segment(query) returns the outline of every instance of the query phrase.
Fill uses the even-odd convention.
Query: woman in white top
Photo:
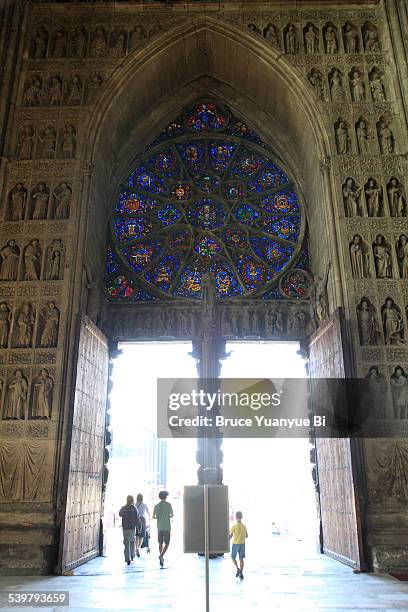
[[[149,510],[147,506],[143,501],[143,496],[140,492],[138,495],[137,493],[136,506],[138,512],[140,520],[140,528],[137,532],[136,543],[136,553],[137,557],[140,557],[140,553],[139,549],[141,546],[146,535],[146,531],[147,517],[148,517],[150,523],[150,515]]]

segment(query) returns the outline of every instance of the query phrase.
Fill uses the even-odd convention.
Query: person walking
[[[164,556],[168,549],[170,541],[171,527],[171,519],[174,516],[171,504],[167,500],[169,493],[165,490],[159,491],[160,502],[154,506],[153,518],[157,520],[158,539],[159,547],[159,558],[160,566],[163,567],[164,563]]]
[[[126,505],[121,508],[118,515],[122,518],[122,524],[124,548],[125,563],[130,566],[130,562],[134,560],[135,552],[135,548],[136,528],[140,526],[140,521],[138,511],[134,504],[134,499],[132,495],[128,495],[127,498]]]
[[[148,517],[150,523],[150,514],[147,505],[143,501],[143,494],[139,493],[136,499],[136,507],[139,515],[140,523],[140,527],[137,532],[136,539],[136,555],[139,559],[140,555],[140,549],[146,537],[147,517]]]
[[[242,522],[242,512],[238,511],[235,516],[236,518],[236,523],[230,528],[230,539],[234,538],[232,542],[231,557],[236,570],[236,577],[242,580],[244,576],[243,575],[245,552],[245,540],[248,536],[247,528]],[[239,568],[236,559],[237,555],[239,556],[240,565]]]

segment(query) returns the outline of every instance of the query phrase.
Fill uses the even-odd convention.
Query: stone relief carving
[[[265,27],[263,31],[263,37],[269,42],[276,47],[280,49],[281,48],[280,35],[280,34],[277,28],[274,24],[270,23],[268,23]]]
[[[378,33],[376,26],[369,21],[366,21],[362,28],[362,32],[365,52],[368,53],[378,53],[381,51]]]
[[[46,58],[48,43],[48,32],[42,25],[34,34],[32,41],[30,53],[31,58],[38,60]]]
[[[349,81],[350,85],[351,97],[353,102],[357,103],[365,101],[365,87],[363,77],[359,69],[354,67],[349,74]]]
[[[365,185],[364,190],[366,201],[368,216],[371,217],[377,217],[382,216],[383,212],[382,205],[382,188],[378,184],[376,180],[370,177]]]
[[[284,36],[285,52],[289,54],[294,54],[298,53],[299,49],[299,39],[297,29],[293,23],[289,23],[284,30]]]
[[[343,78],[341,72],[337,68],[333,68],[329,73],[329,84],[331,96],[332,101],[334,102],[345,101],[346,95],[343,83]]]
[[[380,341],[380,331],[375,307],[368,298],[363,297],[357,307],[357,317],[360,345],[365,346],[378,345]]]
[[[408,419],[408,377],[403,367],[401,366],[396,366],[393,373],[390,378],[394,413],[394,419]]]
[[[337,29],[334,24],[330,22],[323,28],[323,35],[325,47],[325,52],[328,54],[337,54],[339,49],[338,48],[338,33]]]
[[[67,44],[67,31],[63,28],[58,28],[53,34],[51,38],[51,57],[55,59],[60,59],[64,58],[66,54]]]
[[[39,76],[35,76],[30,78],[27,80],[23,95],[23,106],[28,107],[35,107],[41,105],[42,89],[43,87],[41,78]]]
[[[57,76],[54,76],[49,79],[49,81],[47,89],[47,93],[44,97],[48,106],[58,106],[61,104],[62,96],[62,82],[61,78]]]
[[[366,378],[368,385],[368,392],[367,396],[368,403],[368,407],[372,416],[377,419],[383,419],[387,418],[386,409],[387,383],[387,379],[380,371],[378,366],[375,365],[370,367]]]
[[[303,31],[304,42],[305,54],[319,54],[319,30],[314,25],[314,24],[309,22],[305,27]]]
[[[39,134],[39,145],[37,151],[37,157],[45,159],[54,159],[56,154],[56,131],[53,125],[49,125]]]
[[[20,128],[18,132],[17,153],[17,158],[20,160],[30,160],[33,158],[35,141],[35,133],[34,129],[31,125],[27,125]]]
[[[90,56],[96,58],[103,58],[106,54],[107,41],[106,38],[106,32],[103,26],[98,26],[94,31],[91,36],[90,51]]]
[[[63,132],[61,133],[59,150],[61,159],[75,159],[77,141],[76,132],[76,128],[71,124],[67,124]]]
[[[81,104],[82,96],[82,81],[79,75],[73,75],[66,84],[65,91],[64,104],[68,106],[77,106]]]
[[[86,87],[86,92],[85,99],[87,104],[93,104],[97,98],[103,82],[103,79],[101,75],[97,73],[93,73],[88,79]]]
[[[50,473],[47,462],[48,450],[48,442],[41,440],[0,440],[0,501],[50,501]]]
[[[400,235],[396,244],[396,250],[399,270],[400,278],[408,279],[408,236],[405,234]]]
[[[335,130],[337,153],[340,155],[346,155],[351,153],[351,149],[352,145],[347,122],[343,118],[339,118],[335,126]]]
[[[32,238],[29,242],[24,249],[23,252],[22,280],[27,281],[35,281],[39,280],[40,276],[41,265],[42,249],[39,240],[36,238]]]
[[[63,280],[63,271],[64,249],[63,242],[59,239],[54,239],[48,247],[47,249],[45,265],[44,270],[44,280]]]
[[[324,101],[326,98],[324,90],[323,79],[321,72],[315,68],[313,68],[308,75],[308,79],[315,92],[317,97],[321,100]]]
[[[54,203],[53,218],[57,220],[68,219],[70,215],[70,211],[72,198],[72,191],[69,185],[63,180],[53,191]]]
[[[370,87],[372,98],[374,102],[382,102],[386,101],[386,95],[384,85],[384,79],[383,74],[376,66],[369,72],[369,79]]]
[[[367,244],[365,243],[360,235],[356,234],[349,246],[352,274],[354,278],[370,278],[370,269],[369,250]]]
[[[26,210],[27,196],[27,190],[22,183],[17,183],[13,189],[9,193],[9,211],[7,217],[8,220],[15,221],[20,221],[24,219]]]
[[[404,195],[404,189],[398,178],[392,177],[387,185],[387,192],[391,215],[394,217],[403,217],[407,215],[406,206],[406,201]]]
[[[343,33],[344,49],[346,53],[350,54],[354,54],[359,52],[359,43],[358,38],[357,29],[354,24],[349,21],[343,26]]]
[[[87,49],[87,32],[82,26],[78,26],[80,27],[75,28],[72,34],[70,45],[70,53],[71,57],[76,58],[82,58],[86,55]]]
[[[401,344],[404,339],[404,324],[401,309],[397,306],[392,298],[388,297],[381,308],[381,312],[383,327],[385,343],[392,345]]]
[[[43,306],[40,311],[39,338],[39,344],[40,348],[55,348],[58,343],[58,334],[60,313],[54,302],[50,301]]]
[[[37,376],[34,377],[32,384],[32,394],[31,418],[36,419],[51,419],[52,407],[52,397],[54,385],[54,381],[47,368],[42,368],[39,372]]]
[[[127,33],[122,30],[117,30],[111,33],[109,49],[109,57],[114,58],[119,58],[123,56],[126,51],[127,43]]]
[[[147,33],[142,25],[138,25],[130,31],[129,38],[129,47],[131,51],[138,47],[142,42],[144,42],[147,37]]]
[[[391,253],[391,249],[388,243],[383,235],[377,235],[373,244],[373,251],[376,274],[377,278],[393,278],[392,261]]]
[[[7,391],[4,408],[3,419],[15,419],[20,420],[25,419],[28,394],[28,385],[27,378],[25,377],[22,369],[16,369],[11,378],[7,384]]]
[[[377,129],[379,142],[380,146],[380,150],[382,154],[390,155],[394,154],[395,150],[395,139],[394,134],[390,126],[391,121],[386,119],[385,117],[381,117],[377,125]]]
[[[32,348],[33,333],[35,320],[35,316],[33,306],[30,302],[24,302],[21,307],[17,311],[13,331],[12,346],[15,348]]]
[[[309,295],[313,309],[316,321],[323,321],[327,319],[329,315],[329,304],[327,290],[328,279],[331,266],[331,262],[329,262],[323,275],[324,276],[318,276],[314,279],[313,284],[310,288]]]
[[[13,281],[17,280],[18,268],[20,256],[20,250],[16,243],[14,239],[10,239],[0,250],[1,263],[0,268],[0,279],[7,281]]]
[[[43,220],[47,218],[48,207],[49,197],[49,191],[45,183],[42,182],[37,184],[31,193],[31,209],[29,212],[28,218],[35,220]]]
[[[346,215],[350,217],[360,216],[364,216],[364,212],[361,205],[361,194],[362,188],[358,186],[353,178],[348,177],[345,182],[342,189]]]
[[[11,326],[12,316],[11,310],[7,302],[0,302],[0,348],[7,348],[8,344]],[[0,391],[0,401],[1,399],[1,389]],[[1,400],[0,403],[1,406]]]
[[[368,121],[364,117],[360,117],[356,124],[356,135],[358,146],[359,152],[361,155],[365,155],[370,154],[371,150],[371,146],[370,144],[373,137],[372,134],[372,129]]]

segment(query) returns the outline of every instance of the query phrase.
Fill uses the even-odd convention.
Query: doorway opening
[[[254,438],[242,439],[226,438],[223,443],[224,459],[224,481],[229,487],[229,496],[232,516],[237,510],[242,510],[252,536],[248,540],[248,552],[256,551],[256,556],[271,556],[271,551],[282,557],[316,554],[318,527],[316,496],[311,473],[310,454],[311,445],[308,438]],[[305,363],[299,353],[299,344],[295,342],[267,342],[238,341],[226,343],[226,352],[231,354],[222,364],[222,376],[226,378],[306,378]]]

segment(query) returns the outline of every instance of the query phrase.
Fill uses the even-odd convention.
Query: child
[[[242,512],[238,511],[235,516],[237,522],[231,527],[230,534],[230,539],[233,538],[231,556],[233,563],[236,568],[236,576],[243,580],[243,573],[245,553],[245,540],[248,536],[247,528],[242,522]],[[239,556],[240,564],[239,568],[236,559],[237,554]]]

